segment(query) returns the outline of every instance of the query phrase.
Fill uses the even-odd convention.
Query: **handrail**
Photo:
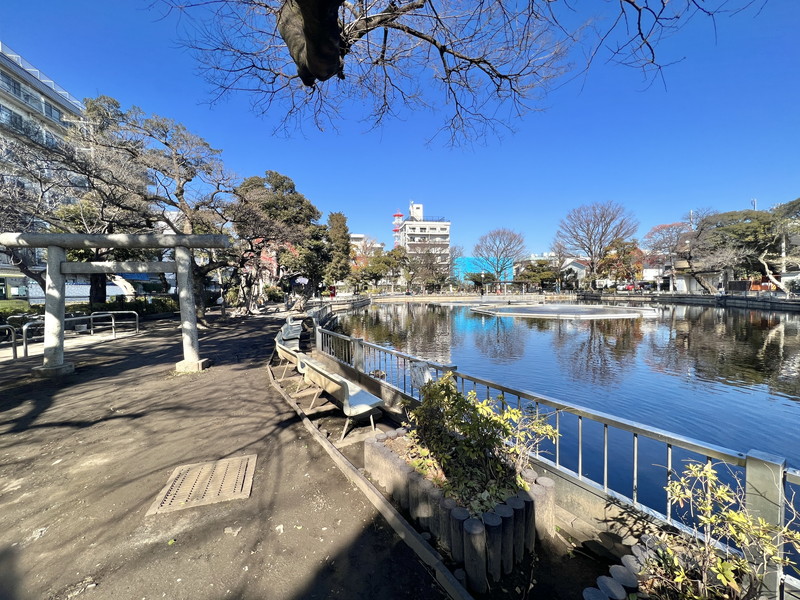
[[[91,334],[94,335],[94,318],[100,317],[111,316],[112,322],[112,331],[113,339],[116,339],[116,315],[125,314],[133,314],[135,317],[135,333],[139,333],[139,314],[135,311],[95,311],[89,315],[91,326]]]
[[[89,325],[90,334],[94,335],[95,326],[93,321],[97,318],[106,317],[111,317],[112,323],[112,333],[113,339],[116,339],[116,315],[123,314],[131,314],[135,315],[135,333],[139,333],[139,314],[135,311],[96,311],[89,315],[64,318],[63,323],[89,320]],[[28,357],[28,329],[35,327],[44,327],[44,319],[37,319],[24,324],[22,328],[22,337],[23,357]]]
[[[18,358],[17,353],[17,349],[16,342],[17,338],[16,334],[16,330],[13,326],[9,325],[0,325],[0,330],[7,330],[11,332],[12,356],[12,360],[16,360]]]
[[[678,445],[687,450],[695,452],[739,466],[745,466],[745,455],[734,450],[700,441],[664,430],[644,425],[637,422],[615,416],[610,414],[571,404],[525,390],[519,390],[488,380],[455,371],[453,376],[464,381],[469,381],[487,388],[518,397],[517,408],[522,408],[521,399],[525,399],[548,406],[558,411],[570,413],[576,416],[589,418],[631,433],[644,435],[656,441]]]

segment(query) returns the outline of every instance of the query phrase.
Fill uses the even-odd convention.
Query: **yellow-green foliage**
[[[649,578],[649,592],[652,598],[681,600],[720,599],[744,600],[758,597],[761,593],[764,576],[768,570],[793,564],[787,557],[779,555],[779,544],[783,543],[800,551],[800,533],[789,526],[776,526],[749,514],[744,507],[744,494],[739,484],[734,488],[720,481],[716,466],[710,463],[689,462],[680,477],[671,481],[666,488],[669,499],[683,509],[691,520],[694,535],[689,536],[666,532],[660,534],[653,553],[644,568]]]

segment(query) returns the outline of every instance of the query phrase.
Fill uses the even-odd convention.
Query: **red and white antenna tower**
[[[400,227],[403,221],[403,214],[398,211],[393,216],[393,230],[392,228],[395,248],[400,245]]]

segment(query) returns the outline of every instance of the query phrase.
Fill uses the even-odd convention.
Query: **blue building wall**
[[[478,273],[486,269],[482,267],[479,259],[472,257],[462,257],[456,259],[454,272],[457,279],[462,280],[467,273]],[[513,277],[513,269],[509,268],[503,275],[502,280],[512,281]]]

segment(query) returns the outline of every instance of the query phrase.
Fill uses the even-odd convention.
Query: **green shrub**
[[[502,398],[479,400],[474,390],[465,396],[458,391],[451,373],[422,387],[422,403],[408,414],[413,427],[408,435],[411,444],[409,456],[412,465],[438,482],[447,496],[451,497],[475,514],[489,510],[525,485],[518,473],[527,466],[530,450],[544,439],[555,439],[558,434],[545,420],[530,413],[509,407]]]
[[[4,300],[0,302],[0,324],[6,324],[9,316],[21,314],[32,314],[39,315],[44,313],[44,305],[29,305],[28,301],[18,300]],[[15,323],[15,325],[19,325],[24,324],[25,320],[20,323]]]
[[[123,296],[118,296],[114,301],[102,303],[93,303],[90,310],[89,303],[76,303],[68,305],[67,312],[82,312],[89,314],[92,312],[109,311],[130,310],[136,311],[140,316],[151,314],[157,314],[175,312],[179,311],[179,305],[177,301],[171,297],[167,296],[163,296],[146,298],[138,298],[131,300],[125,300]]]
[[[280,289],[276,287],[268,287],[264,289],[264,294],[268,301],[275,302],[282,302],[284,299],[284,292]]]

